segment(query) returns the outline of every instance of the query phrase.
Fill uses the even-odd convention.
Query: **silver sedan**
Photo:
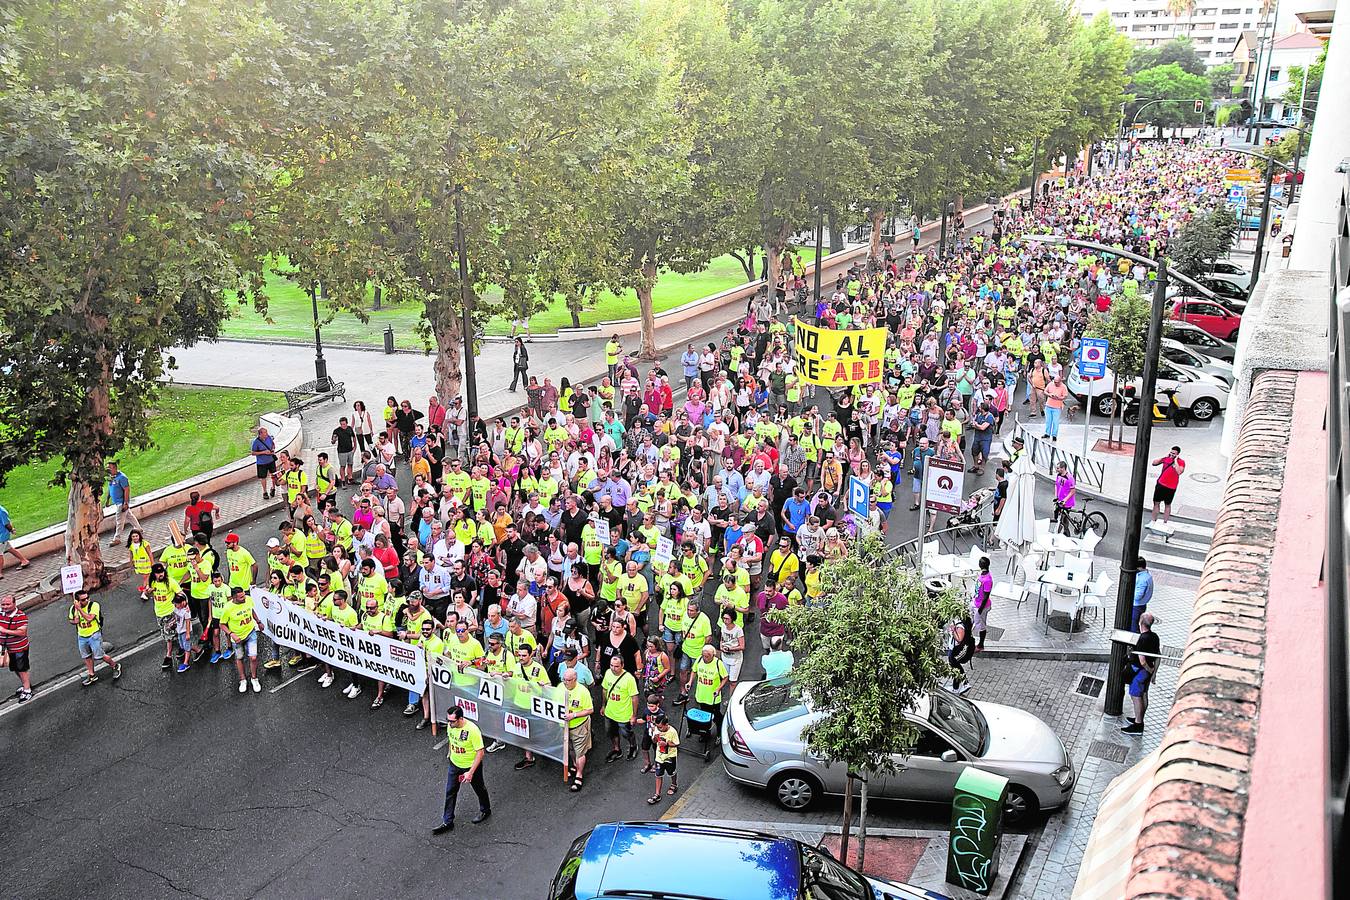
[[[1010,823],[1026,820],[1040,810],[1056,809],[1068,802],[1077,776],[1061,741],[1050,727],[1029,712],[998,704],[970,701],[943,690],[922,699],[908,718],[920,734],[911,756],[895,758],[896,773],[875,777],[869,784],[869,796],[937,803],[950,803],[958,776],[969,765],[1009,778],[1005,816]],[[742,682],[728,704],[727,721],[720,740],[725,771],[734,781],[769,789],[783,809],[805,810],[823,794],[843,794],[846,779],[843,767],[829,764],[809,753],[800,735],[816,714],[793,695],[790,681]]]

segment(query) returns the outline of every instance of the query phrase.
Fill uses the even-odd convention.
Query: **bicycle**
[[[1051,530],[1058,529],[1059,533],[1076,538],[1080,538],[1090,530],[1103,540],[1108,532],[1108,521],[1105,515],[1099,511],[1087,512],[1086,507],[1091,502],[1088,498],[1078,497],[1078,504],[1072,509],[1066,508],[1061,501],[1055,500],[1055,511],[1052,517]]]

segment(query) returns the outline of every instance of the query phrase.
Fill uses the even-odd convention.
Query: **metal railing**
[[[1327,590],[1328,621],[1329,777],[1326,792],[1331,869],[1329,897],[1350,897],[1350,839],[1344,816],[1350,801],[1350,647],[1346,646],[1350,636],[1350,572],[1350,524],[1346,517],[1350,510],[1350,173],[1341,180],[1331,260],[1329,342],[1329,391],[1326,427],[1328,432],[1327,511],[1324,579]]]
[[[1046,474],[1053,474],[1057,462],[1065,462],[1077,485],[1100,493],[1103,489],[1105,464],[1084,456],[1045,438],[1033,428],[1028,428],[1015,414],[1013,436],[1020,435],[1024,441],[1025,449],[1038,469],[1043,469]]]

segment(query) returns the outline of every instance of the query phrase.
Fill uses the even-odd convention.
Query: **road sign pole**
[[[1092,407],[1093,392],[1089,389],[1088,397],[1085,403],[1085,407],[1086,411],[1083,431],[1082,452],[1083,459],[1086,460],[1088,455],[1088,445]]]

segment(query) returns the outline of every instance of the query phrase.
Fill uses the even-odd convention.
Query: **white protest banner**
[[[420,693],[424,693],[427,677],[427,666],[423,649],[386,636],[371,634],[326,620],[275,594],[256,587],[250,590],[255,612],[266,634],[279,644],[305,653],[333,666]]]
[[[456,705],[460,706],[465,716],[476,723],[485,739],[497,739],[559,762],[563,760],[565,689],[561,686],[540,685],[518,678],[487,674],[471,667],[460,671],[455,663],[438,655],[431,660],[429,696],[436,715],[443,718],[445,711]]]
[[[674,553],[674,543],[672,539],[667,537],[658,537],[653,557],[653,561],[659,563],[669,563],[673,559]]]

